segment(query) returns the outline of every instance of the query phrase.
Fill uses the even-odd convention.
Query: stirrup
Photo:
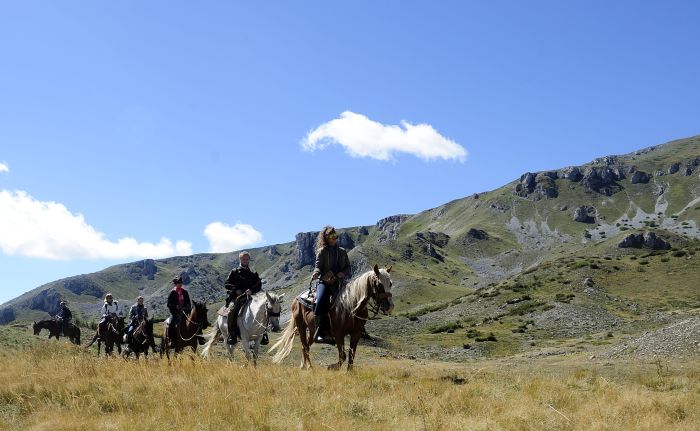
[[[269,343],[269,338],[267,334],[268,333],[263,333],[260,344],[263,345],[268,345]]]
[[[316,343],[334,345],[336,344],[334,338],[327,335],[322,332],[319,328],[316,332],[315,336],[314,337],[314,342]]]

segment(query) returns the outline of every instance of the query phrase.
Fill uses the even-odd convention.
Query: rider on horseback
[[[336,294],[341,282],[349,275],[351,268],[346,250],[337,245],[337,234],[333,226],[326,226],[318,235],[316,245],[317,251],[314,271],[311,280],[320,279],[317,285],[316,298],[314,312],[314,321],[316,325],[316,331],[314,335],[314,343],[336,344],[330,333],[330,322],[328,314],[330,306],[330,296]]]
[[[188,291],[183,288],[183,280],[181,274],[172,280],[174,287],[170,292],[167,301],[167,306],[171,314],[169,321],[168,328],[169,348],[175,348],[176,329],[180,321],[180,316],[184,313],[189,316],[192,306]]]
[[[64,336],[65,330],[67,328],[71,325],[72,315],[71,311],[69,310],[65,301],[60,301],[60,309],[57,315],[56,314],[56,319],[60,329],[60,336]]]
[[[124,337],[124,342],[130,342],[134,331],[143,321],[148,319],[148,313],[147,309],[144,304],[144,300],[143,296],[139,296],[136,303],[131,306],[129,314],[130,322],[128,327],[127,332]]]
[[[252,272],[249,266],[250,262],[250,255],[247,251],[243,251],[239,254],[240,266],[231,271],[226,281],[225,286],[227,293],[226,306],[228,307],[231,302],[234,302],[234,309],[230,311],[227,318],[228,334],[228,338],[226,342],[231,345],[235,344],[240,336],[237,320],[238,314],[250,295],[254,294],[262,290],[262,282],[257,272]],[[261,344],[268,344],[267,334],[264,332]]]
[[[112,321],[112,325],[116,325],[117,315],[122,316],[124,312],[120,309],[118,301],[114,300],[112,293],[106,293],[105,300],[101,309],[101,319],[98,324],[98,333],[104,334],[107,329],[108,321]]]

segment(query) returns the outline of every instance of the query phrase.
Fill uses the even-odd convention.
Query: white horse
[[[273,332],[279,332],[280,328],[279,323],[283,294],[279,295],[269,292],[260,292],[252,296],[242,308],[237,320],[241,338],[240,343],[246,358],[249,362],[252,352],[253,362],[255,366],[259,353],[259,347],[263,334],[269,325]],[[222,314],[223,306],[217,318],[217,322],[205,336],[206,341],[202,354],[205,358],[209,356],[211,348],[221,333],[225,341],[228,337],[227,316]],[[233,359],[234,345],[230,345],[224,341],[229,355]],[[250,343],[254,341],[254,346],[251,351]]]

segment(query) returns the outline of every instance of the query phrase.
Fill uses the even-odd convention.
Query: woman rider
[[[316,331],[314,335],[314,343],[336,344],[330,333],[330,320],[328,314],[330,306],[330,297],[337,292],[340,282],[349,276],[351,270],[350,263],[346,250],[337,245],[338,236],[333,226],[325,226],[317,238],[316,247],[317,251],[314,271],[311,279],[320,279],[317,285],[316,300],[314,311],[314,317],[316,325]]]

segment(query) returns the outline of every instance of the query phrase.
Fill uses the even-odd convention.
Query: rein
[[[180,336],[181,340],[186,342],[191,340],[198,336],[197,332],[198,332],[201,325],[200,323],[192,321],[182,310],[182,314],[186,317],[184,318],[191,324],[197,325],[197,329],[191,337],[187,338],[183,337],[181,330],[183,325],[179,325],[178,328],[178,335]]]

